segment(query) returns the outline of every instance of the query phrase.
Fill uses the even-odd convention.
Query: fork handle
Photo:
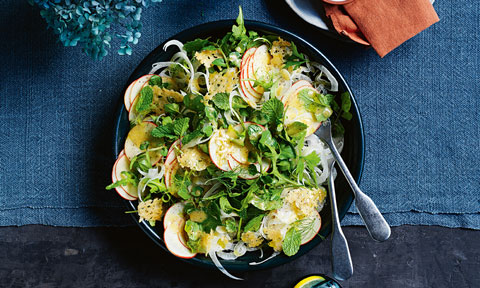
[[[365,225],[367,230],[372,238],[377,241],[385,241],[390,237],[391,231],[390,227],[374,203],[370,197],[363,193],[355,181],[349,170],[332,141],[326,141],[326,142],[333,154],[339,167],[353,191],[355,198],[355,205]]]

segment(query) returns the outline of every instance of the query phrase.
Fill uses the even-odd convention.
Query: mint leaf
[[[151,77],[148,83],[149,83],[150,86],[154,86],[163,87],[163,82],[161,77],[157,75],[155,75]]]
[[[174,132],[173,127],[173,123],[169,123],[169,124],[161,126],[158,126],[153,129],[151,133],[152,136],[157,138],[161,138],[166,137],[170,139],[176,139],[177,137]]]
[[[168,113],[172,114],[179,113],[179,105],[175,103],[168,103],[164,105],[165,112]]]
[[[300,247],[301,243],[301,234],[295,227],[291,227],[287,232],[284,239],[283,240],[282,244],[282,248],[284,252],[287,256],[291,256],[295,255],[298,251]]]
[[[211,137],[209,136],[213,133],[213,129],[212,125],[206,125],[208,126],[204,126],[202,129],[203,134],[204,133],[206,137]]]
[[[141,112],[145,111],[149,109],[151,104],[152,104],[153,98],[153,91],[151,87],[150,86],[146,86],[140,91],[140,95],[139,99],[138,99],[135,107],[137,112]]]
[[[261,111],[268,117],[270,123],[281,123],[283,116],[284,110],[284,106],[282,102],[276,98],[272,98],[263,104]]]
[[[199,95],[192,94],[188,94],[183,98],[183,102],[186,108],[197,112],[201,112],[204,110],[205,106],[205,105],[203,102],[203,96]]]
[[[184,145],[188,143],[194,139],[202,136],[203,134],[200,130],[196,130],[192,132],[185,135],[182,140],[182,144]]]
[[[173,124],[173,132],[177,135],[181,137],[182,137],[184,133],[188,130],[189,124],[189,120],[190,120],[187,116],[186,118],[182,118],[174,121]]]
[[[253,218],[246,224],[244,228],[244,232],[251,231],[253,231],[254,232],[259,230],[261,224],[264,217],[264,215],[263,214]]]
[[[242,99],[242,98],[238,96],[234,96],[232,102],[232,108],[235,109],[246,108],[250,106]]]
[[[212,100],[216,107],[224,111],[229,110],[229,97],[227,93],[217,93],[212,99]]]
[[[226,67],[226,64],[223,58],[219,58],[215,59],[212,63],[212,65],[214,65],[222,67]]]

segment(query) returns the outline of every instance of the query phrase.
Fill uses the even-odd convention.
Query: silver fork
[[[329,120],[323,122],[319,129],[315,133],[318,137],[328,145],[332,153],[347,181],[352,189],[355,199],[355,205],[371,237],[377,241],[385,241],[390,237],[391,231],[390,227],[370,197],[362,192],[349,171],[346,165],[335,146],[332,138],[330,118]]]
[[[336,200],[335,188],[334,183],[334,179],[332,171],[334,170],[335,161],[333,161],[330,167],[330,174],[328,180],[328,188],[330,199],[330,203],[332,214],[332,233],[331,240],[332,262],[332,268],[335,279],[340,280],[345,280],[349,278],[353,275],[353,266],[348,244],[341,227],[340,222]]]

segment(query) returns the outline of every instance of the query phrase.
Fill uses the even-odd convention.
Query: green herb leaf
[[[307,125],[301,122],[295,121],[297,122],[292,123],[289,125],[288,125],[286,130],[288,135],[292,137],[293,137],[302,132],[306,130],[308,127]]]
[[[246,108],[250,106],[242,99],[242,98],[238,96],[234,96],[232,102],[232,107],[233,109],[237,109]]]
[[[212,45],[209,45],[204,47],[200,50],[203,51],[214,51],[218,49],[216,46]]]
[[[195,139],[202,136],[203,135],[202,131],[198,130],[196,130],[192,132],[185,135],[182,139],[182,144],[184,145],[188,143],[194,139]]]
[[[147,111],[152,103],[153,99],[153,91],[151,87],[149,86],[145,86],[140,92],[140,96],[137,102],[135,107],[137,112],[142,112]]]
[[[168,103],[164,105],[165,112],[167,113],[174,114],[179,113],[179,105],[176,103]]]
[[[152,136],[157,138],[161,138],[165,137],[171,139],[176,139],[177,137],[174,132],[173,127],[173,123],[169,123],[169,124],[161,126],[158,126],[153,129],[151,133]]]
[[[292,41],[293,42],[289,42],[291,43],[292,55],[293,56],[302,60],[305,60],[305,56],[301,53],[299,53],[297,48],[294,42]]]
[[[312,151],[310,154],[302,158],[309,163],[308,164],[312,166],[313,167],[315,167],[320,163],[321,159],[320,158],[315,151]]]
[[[347,112],[349,112],[351,107],[351,101],[350,96],[348,92],[345,92],[341,94],[341,105],[342,111]]]
[[[186,118],[182,118],[174,121],[173,126],[173,132],[177,135],[181,137],[182,137],[187,130],[188,130],[189,124],[189,120],[190,120],[187,116]]]
[[[197,112],[201,112],[204,110],[205,106],[205,105],[203,102],[203,96],[199,95],[191,94],[189,94],[184,97],[183,102],[186,108]]]
[[[135,174],[129,171],[122,171],[121,174],[122,179],[119,180],[111,184],[106,187],[106,190],[110,190],[120,186],[131,184],[135,186],[137,186],[139,181]]]
[[[224,211],[224,212],[228,214],[234,211],[234,210],[238,210],[231,206],[231,205],[227,198],[227,197],[224,196],[219,199],[220,208]]]
[[[266,130],[262,132],[260,140],[259,139],[260,144],[261,144],[267,147],[271,147],[273,150],[276,144],[276,142],[275,140],[272,136],[269,130]]]
[[[226,93],[216,93],[212,99],[212,100],[216,107],[224,111],[229,110],[229,95]]]
[[[212,63],[212,65],[215,65],[221,67],[226,67],[226,64],[223,58],[219,58],[215,59]]]
[[[253,125],[249,125],[247,129],[247,133],[250,141],[253,145],[257,145],[258,141],[260,138],[262,134],[263,130],[260,126],[252,124]]]
[[[228,233],[232,233],[236,231],[237,231],[237,225],[235,221],[236,220],[230,219],[226,219],[225,223],[225,227]]]
[[[200,239],[202,232],[202,228],[201,224],[198,223],[191,220],[187,220],[185,223],[185,227],[184,229],[188,236],[190,240],[196,241],[196,240]]]
[[[288,68],[292,66],[296,69],[306,62],[305,60],[290,60],[292,61],[288,61],[284,64],[283,68],[285,69]]]
[[[272,98],[263,104],[261,111],[268,117],[270,123],[281,123],[283,116],[284,110],[284,106],[282,102],[276,98]]]
[[[243,12],[241,6],[239,6],[239,14],[236,20],[237,25],[233,25],[232,30],[232,34],[235,38],[239,38],[246,35],[246,29],[244,25]]]
[[[209,136],[213,133],[213,129],[212,125],[206,125],[208,126],[204,126],[202,129],[203,134],[204,133],[206,137],[211,137]]]
[[[161,76],[155,75],[151,77],[148,83],[149,83],[150,86],[154,86],[163,87],[163,82]]]
[[[301,243],[301,234],[295,227],[291,227],[287,232],[284,239],[282,243],[282,248],[284,252],[287,256],[291,256],[295,255],[298,251],[300,247]]]
[[[259,230],[260,226],[265,215],[262,214],[253,218],[246,224],[244,228],[244,232],[252,231],[254,232]]]
[[[202,50],[202,48],[208,46],[210,43],[210,41],[206,39],[198,39],[198,38],[192,41],[184,43],[183,49],[190,55],[193,55],[194,52]]]

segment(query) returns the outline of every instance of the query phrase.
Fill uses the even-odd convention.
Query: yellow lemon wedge
[[[310,276],[303,279],[294,286],[294,288],[321,288],[319,287],[326,288],[340,288],[340,287],[337,283],[332,280],[331,280],[319,275],[312,275],[314,276]]]

